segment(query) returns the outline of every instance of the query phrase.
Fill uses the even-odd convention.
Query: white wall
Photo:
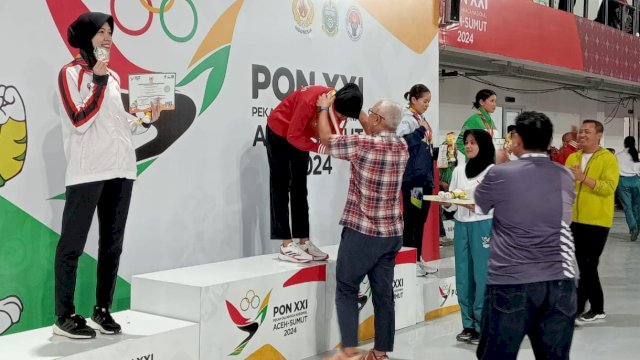
[[[582,120],[589,119],[595,119],[601,121],[610,120],[605,126],[604,146],[621,150],[624,136],[624,116],[634,116],[627,114],[627,108],[620,106],[616,114],[611,114],[616,105],[605,104],[583,98],[569,91],[561,91],[539,94],[523,94],[497,89],[462,77],[440,79],[440,98],[439,141],[443,141],[447,132],[453,131],[458,133],[464,122],[474,111],[471,106],[477,92],[484,88],[494,89],[498,96],[498,106],[504,109],[517,108],[526,111],[534,110],[542,112],[549,116],[554,125],[554,133],[553,146],[560,146],[562,134],[570,130],[572,125],[579,126]],[[548,84],[532,81],[493,76],[482,78],[496,84],[512,88],[527,89],[541,89],[558,87],[558,85]],[[588,96],[601,99],[605,96],[617,96],[615,94],[590,91]],[[497,124],[502,122],[502,116],[497,110],[493,117]],[[505,96],[515,97],[516,101],[512,103],[504,103]]]

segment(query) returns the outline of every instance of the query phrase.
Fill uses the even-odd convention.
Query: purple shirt
[[[520,284],[567,279],[574,279],[578,277],[578,270],[574,252],[574,243],[570,228],[573,202],[575,197],[574,180],[569,170],[559,164],[552,162],[545,154],[525,155],[518,160],[495,166],[488,172],[483,181],[476,189],[475,200],[478,207],[484,212],[494,209],[487,284],[496,285]]]

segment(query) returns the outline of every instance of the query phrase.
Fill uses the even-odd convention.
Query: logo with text
[[[296,30],[302,34],[308,34],[312,31],[311,26],[313,21],[314,13],[314,8],[313,3],[309,0],[294,0],[292,3],[292,9],[294,20],[296,24],[295,26]]]

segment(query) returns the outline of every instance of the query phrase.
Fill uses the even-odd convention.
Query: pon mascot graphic
[[[16,296],[9,296],[0,300],[0,336],[13,325],[19,322],[23,310],[23,306],[21,300]]]
[[[13,86],[7,86],[0,84],[0,189],[9,181],[20,173],[24,165],[27,149],[27,127],[25,107],[21,96],[18,90]]]

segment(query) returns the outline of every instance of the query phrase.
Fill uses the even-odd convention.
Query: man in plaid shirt
[[[341,336],[342,350],[331,359],[364,359],[368,360],[387,359],[386,352],[393,351],[395,320],[394,312],[393,281],[395,258],[402,245],[403,220],[400,208],[400,190],[402,178],[409,155],[406,142],[394,132],[401,118],[401,106],[393,102],[382,99],[369,110],[369,115],[361,114],[359,119],[367,135],[332,135],[326,110],[320,113],[318,124],[321,143],[327,147],[327,153],[336,158],[351,161],[351,174],[347,200],[340,223],[344,227],[338,253],[336,276],[337,280],[336,306]],[[375,348],[365,356],[359,354],[357,349],[358,333],[358,309],[357,302],[359,287],[366,274],[372,286],[375,321]],[[333,99],[331,94],[323,94],[318,99],[317,106],[329,106]]]

